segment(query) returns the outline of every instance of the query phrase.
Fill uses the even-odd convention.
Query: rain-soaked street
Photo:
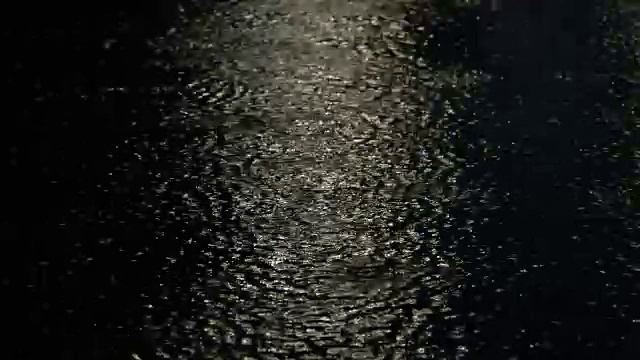
[[[255,235],[254,253],[239,264],[226,268],[226,274],[243,293],[233,311],[239,312],[240,337],[247,336],[245,348],[261,347],[265,353],[325,356],[383,357],[389,353],[404,354],[408,338],[435,308],[412,309],[418,289],[429,286],[435,296],[440,285],[431,267],[417,253],[420,242],[411,213],[420,211],[416,196],[424,192],[425,180],[418,171],[421,164],[417,122],[407,122],[411,117],[424,122],[428,115],[415,80],[418,71],[408,59],[414,43],[402,27],[403,3],[380,4],[373,1],[260,1],[239,3],[230,14],[215,10],[192,23],[189,43],[178,37],[174,42],[184,58],[200,69],[187,86],[205,104],[189,117],[224,134],[224,143],[217,135],[208,141],[206,150],[220,157],[224,170],[223,181],[232,191],[234,214]],[[224,326],[213,317],[211,326],[225,336]],[[210,285],[217,287],[228,279],[213,278]],[[260,282],[252,283],[246,279],[249,271]],[[227,86],[216,89],[215,78]],[[259,328],[251,327],[257,319]]]
[[[632,359],[640,357],[640,121],[638,117],[639,16],[625,0],[615,4],[598,0],[533,1],[313,0],[175,1],[113,9],[104,5],[21,11],[16,18],[39,26],[10,25],[4,33],[10,55],[5,77],[13,95],[7,100],[10,122],[5,142],[11,157],[7,198],[20,193],[20,200],[7,200],[8,274],[2,283],[18,302],[8,310],[15,345],[9,359],[568,359]]]

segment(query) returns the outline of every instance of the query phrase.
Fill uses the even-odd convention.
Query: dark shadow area
[[[154,358],[156,335],[148,325],[164,323],[169,317],[191,319],[202,305],[201,292],[194,290],[204,271],[217,272],[228,248],[215,234],[232,233],[238,228],[229,214],[231,206],[224,188],[202,179],[215,179],[215,162],[197,150],[201,131],[168,116],[184,98],[182,80],[189,75],[173,66],[170,55],[159,51],[149,40],[164,33],[179,20],[178,0],[158,2],[87,2],[80,4],[16,4],[3,14],[3,79],[7,93],[3,99],[3,144],[10,161],[5,169],[3,236],[3,297],[10,299],[3,321],[8,338],[2,357],[9,359],[132,359],[132,353],[145,360]],[[195,4],[183,1],[183,17],[200,11]],[[213,208],[210,196],[216,195],[221,208]],[[213,230],[213,223],[225,224]],[[235,236],[226,234],[229,243]]]
[[[600,1],[566,1],[505,1],[500,11],[491,12],[484,6],[453,10],[429,20],[426,32],[434,35],[430,46],[419,50],[436,67],[455,66],[483,71],[491,77],[460,104],[452,118],[456,132],[450,136],[458,158],[464,159],[465,167],[458,181],[462,196],[448,212],[440,230],[441,253],[453,253],[463,261],[464,285],[448,296],[455,318],[440,320],[433,330],[437,345],[454,354],[463,346],[474,359],[540,358],[630,359],[640,357],[639,262],[638,200],[624,195],[631,179],[637,179],[638,120],[632,113],[634,84],[625,76],[637,71],[637,50],[630,47],[633,14],[624,14]]]

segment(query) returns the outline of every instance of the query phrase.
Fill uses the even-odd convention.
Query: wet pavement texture
[[[8,308],[15,359],[405,359],[636,358],[640,353],[640,270],[639,227],[638,15],[596,1],[490,1],[452,6],[442,1],[245,0],[201,3],[175,0],[160,6],[143,3],[116,10],[103,5],[20,11],[6,30],[9,129],[5,132],[9,155],[6,231],[10,239],[3,285],[17,302]]]

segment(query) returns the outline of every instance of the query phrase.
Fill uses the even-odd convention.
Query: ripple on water
[[[222,354],[234,347],[232,356],[305,356],[310,359],[337,356],[367,359],[406,355],[428,345],[428,339],[419,340],[431,318],[447,312],[441,293],[455,282],[455,272],[436,268],[424,253],[425,244],[417,232],[416,213],[426,214],[419,197],[424,195],[430,181],[422,170],[430,166],[429,158],[417,156],[419,143],[428,142],[435,132],[419,131],[427,126],[429,110],[424,98],[425,88],[419,88],[415,78],[423,73],[410,52],[414,40],[403,29],[401,4],[383,6],[372,1],[269,1],[239,3],[223,17],[214,12],[203,16],[177,35],[173,52],[198,75],[187,86],[190,99],[181,111],[212,131],[207,150],[219,157],[227,170],[221,180],[232,192],[233,215],[251,234],[239,230],[224,236],[255,238],[253,252],[241,258],[231,254],[224,262],[225,271],[207,278],[208,292],[218,294],[203,317],[208,318],[208,353]],[[428,307],[416,302],[426,294]],[[447,262],[444,255],[433,254],[433,258]]]

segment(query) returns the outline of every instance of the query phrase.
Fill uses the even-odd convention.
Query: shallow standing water
[[[505,2],[504,8],[471,7],[449,13],[452,33],[434,39],[424,27],[432,13],[426,2],[324,1],[249,1],[213,10],[193,21],[176,52],[198,73],[188,86],[203,105],[193,115],[194,121],[212,130],[207,149],[222,160],[224,186],[231,188],[234,218],[249,229],[234,242],[252,251],[237,262],[230,261],[222,277],[208,280],[211,289],[230,285],[241,294],[231,304],[234,331],[221,319],[222,310],[211,308],[212,333],[239,353],[288,357],[425,358],[508,356],[513,353],[556,354],[579,344],[590,345],[605,328],[626,345],[635,330],[623,316],[605,317],[621,305],[607,279],[630,274],[632,262],[611,262],[627,250],[634,219],[624,199],[624,177],[633,176],[633,160],[615,160],[610,145],[623,138],[620,99],[627,95],[614,84],[621,68],[607,34],[598,27],[611,21],[593,2],[583,8],[572,2],[536,6]],[[581,20],[586,30],[571,27],[571,15]],[[610,265],[604,276],[597,270],[603,261]],[[425,46],[437,46],[434,60]],[[594,293],[610,293],[607,302]],[[602,242],[616,232],[609,247]],[[584,219],[600,219],[600,227]],[[227,87],[215,86],[213,78]]]
[[[219,8],[198,18],[190,28],[188,43],[192,48],[183,50],[184,61],[201,70],[201,75],[191,80],[190,88],[204,103],[205,115],[199,110],[192,120],[212,129],[206,150],[220,157],[225,170],[224,183],[231,188],[235,214],[255,235],[255,254],[228,271],[248,298],[237,302],[238,320],[251,337],[236,334],[229,340],[266,353],[308,355],[311,359],[326,356],[352,356],[356,358],[380,358],[406,355],[410,334],[439,306],[437,298],[433,308],[416,309],[416,291],[432,287],[434,297],[445,284],[425,257],[417,256],[420,243],[415,227],[415,214],[421,211],[416,197],[424,194],[426,179],[418,170],[426,158],[420,155],[420,126],[425,127],[429,115],[416,76],[420,75],[412,60],[412,39],[402,28],[406,10],[402,2],[350,1],[279,1],[241,2],[227,12]],[[211,286],[218,287],[227,280],[211,278]],[[261,281],[247,282],[248,272]],[[212,317],[212,327],[225,328]],[[260,317],[258,329],[251,323]]]
[[[602,81],[594,45],[583,45],[590,35],[603,42],[594,11],[575,12],[570,3],[523,10],[512,4],[501,10],[471,7],[452,16],[453,35],[421,43],[430,9],[422,8],[408,16],[420,3],[360,1],[247,1],[218,7],[192,20],[185,30],[176,34],[172,50],[195,74],[186,87],[199,106],[180,110],[195,124],[210,130],[203,150],[219,158],[223,175],[217,179],[230,193],[231,218],[239,229],[230,236],[234,247],[221,272],[208,275],[204,286],[226,305],[213,302],[199,315],[208,321],[202,329],[212,342],[203,354],[229,351],[236,356],[324,358],[443,358],[469,355],[506,356],[513,352],[552,352],[572,342],[559,332],[575,333],[578,343],[599,332],[577,332],[575,318],[588,327],[616,326],[627,329],[623,320],[589,315],[590,294],[586,283],[604,281],[588,263],[601,261],[604,234],[629,230],[632,225],[598,201],[603,196],[621,202],[620,183],[610,174],[634,170],[603,155],[616,137],[616,101]],[[449,67],[428,66],[423,48],[435,42]],[[561,33],[570,12],[584,21],[589,30]],[[625,233],[606,252],[619,255],[628,240]],[[607,223],[594,230],[593,224],[582,225],[583,218],[604,217]],[[627,273],[630,265],[624,262],[607,274]],[[598,312],[618,307],[602,301]],[[555,323],[559,330],[553,338],[546,329]],[[542,280],[549,276],[561,279],[558,284]],[[522,327],[530,327],[531,335],[521,335]],[[492,21],[500,26],[497,31],[488,30]],[[579,124],[583,115],[592,121]]]
[[[158,38],[157,31],[172,22],[172,1],[162,10],[135,5],[125,9],[77,8],[84,16],[56,4],[48,11],[24,9],[25,21],[8,31],[11,66],[4,69],[13,98],[6,101],[12,128],[4,132],[11,156],[8,190],[22,196],[8,199],[10,244],[3,265],[19,261],[1,280],[11,294],[25,295],[17,306],[9,306],[10,358],[124,359],[181,358],[401,358],[418,359],[585,358],[630,359],[640,354],[638,298],[638,202],[637,49],[637,21],[604,8],[600,0],[503,1],[500,11],[470,6],[434,16],[427,0],[404,8],[405,3],[257,1],[215,3],[206,11],[190,2],[182,23]]]

